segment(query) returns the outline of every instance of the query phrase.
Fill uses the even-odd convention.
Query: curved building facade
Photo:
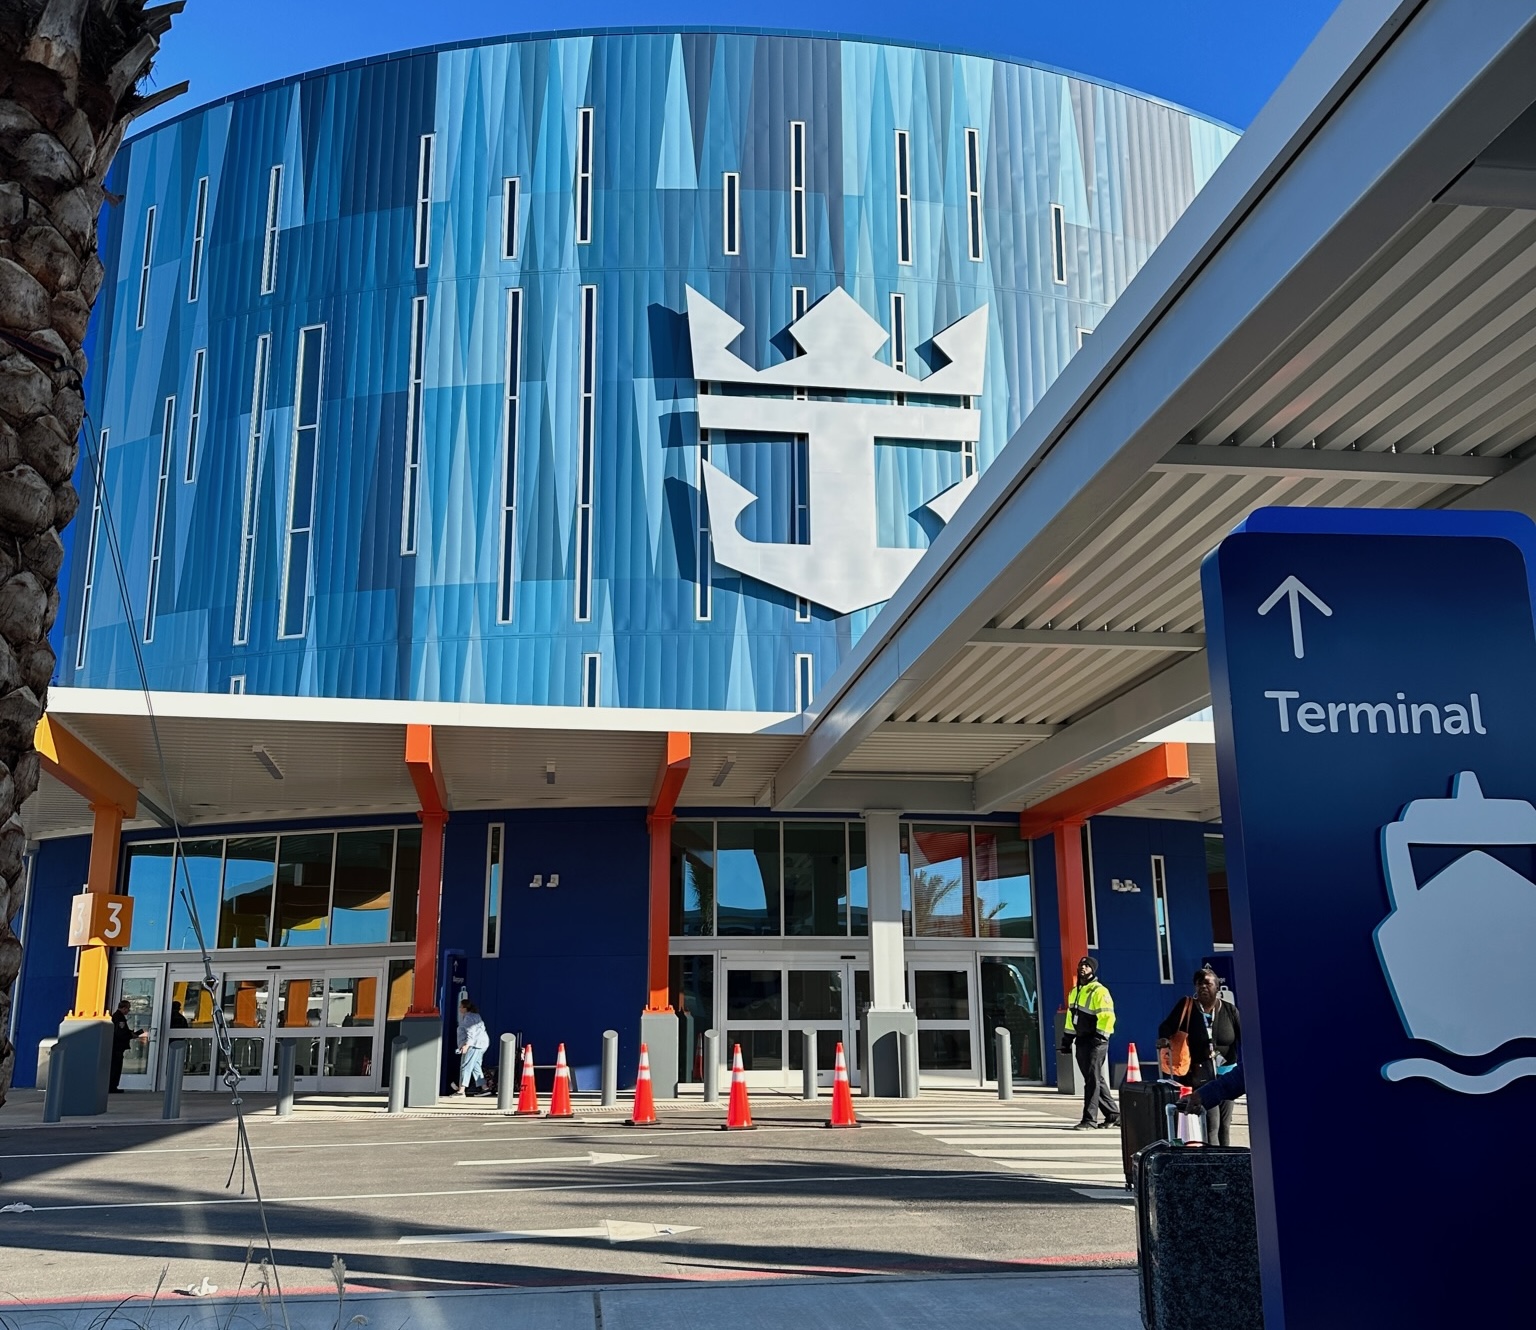
[[[370,60],[251,90],[148,131],[121,150],[102,236],[107,273],[93,338],[89,409],[102,450],[83,449],[59,682],[136,688],[140,658],[155,689],[335,697],[785,712],[802,709],[891,591],[1213,170],[1236,137],[1227,129],[1146,97],[1027,64],[859,39],[671,31],[510,38]],[[107,566],[109,517],[123,556],[128,608]]]

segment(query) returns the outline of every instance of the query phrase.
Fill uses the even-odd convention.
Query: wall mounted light
[[[725,755],[724,759],[712,780],[712,784],[716,789],[722,786],[732,771],[736,762],[736,755],[734,751],[728,751]]]
[[[540,888],[543,884],[543,874],[535,874],[528,885],[530,889],[535,889]]]
[[[546,762],[544,772],[546,784],[553,785],[556,783],[556,763],[553,761]]]
[[[259,744],[252,747],[252,752],[274,780],[281,781],[285,779],[284,773],[276,761],[264,746]]]
[[[547,883],[548,888],[553,889],[558,888],[560,884],[560,879],[559,874],[550,874]]]

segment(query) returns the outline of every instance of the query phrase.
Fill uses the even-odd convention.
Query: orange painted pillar
[[[440,1012],[436,1002],[437,970],[444,830],[448,816],[446,812],[422,810],[419,814],[423,829],[418,886],[416,938],[412,1001],[407,1016],[439,1016]]]
[[[1060,946],[1063,983],[1063,1002],[1076,982],[1077,961],[1088,952],[1085,879],[1082,851],[1083,821],[1067,821],[1056,825],[1054,832]]]
[[[663,758],[653,788],[647,820],[649,833],[648,994],[646,1012],[662,1013],[671,1012],[669,966],[670,921],[670,846],[675,807],[691,765],[691,735],[687,732],[668,732]]]
[[[90,806],[94,818],[86,889],[93,894],[113,894],[117,888],[121,832],[125,809],[115,802],[93,802]],[[80,947],[76,997],[70,1019],[100,1019],[107,1017],[107,994],[109,967],[109,949],[103,944],[88,944]]]

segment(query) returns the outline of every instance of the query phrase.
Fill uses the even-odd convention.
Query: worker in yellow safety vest
[[[1085,955],[1077,965],[1077,983],[1067,996],[1068,1020],[1061,1048],[1063,1054],[1073,1053],[1083,1081],[1083,1116],[1075,1129],[1112,1128],[1119,1124],[1119,1111],[1110,1091],[1107,1072],[1108,1044],[1115,1025],[1114,1003],[1110,992],[1097,978],[1097,961]],[[1101,1111],[1103,1120],[1097,1120]]]

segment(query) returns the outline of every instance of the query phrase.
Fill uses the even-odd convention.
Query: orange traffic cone
[[[1126,1071],[1124,1079],[1124,1084],[1138,1084],[1142,1082],[1141,1070],[1135,1044],[1131,1042],[1128,1048],[1128,1057]]]
[[[837,1043],[836,1050],[831,1117],[826,1125],[830,1127],[858,1127],[851,1095],[851,1089],[842,1043]]]
[[[523,1053],[523,1064],[519,1096],[515,1112],[515,1116],[539,1116],[541,1111],[539,1107],[531,1045],[525,1045]]]
[[[551,1118],[569,1118],[574,1117],[570,1094],[570,1074],[566,1059],[565,1049],[563,1043],[558,1046],[557,1057],[550,1107],[547,1116]]]
[[[1204,1123],[1203,1112],[1186,1113],[1181,1111],[1176,1114],[1177,1120],[1177,1137],[1181,1144],[1188,1146],[1199,1146],[1204,1144]],[[1179,1098],[1181,1102],[1192,1094],[1190,1086],[1183,1086]]]
[[[647,1045],[642,1042],[637,1078],[633,1116],[626,1121],[626,1125],[636,1126],[649,1125],[656,1125],[658,1121],[654,1102],[652,1080],[648,1057]]]
[[[740,1045],[736,1043],[733,1047],[733,1061],[727,1120],[722,1129],[729,1130],[748,1130],[755,1129],[752,1119]]]

